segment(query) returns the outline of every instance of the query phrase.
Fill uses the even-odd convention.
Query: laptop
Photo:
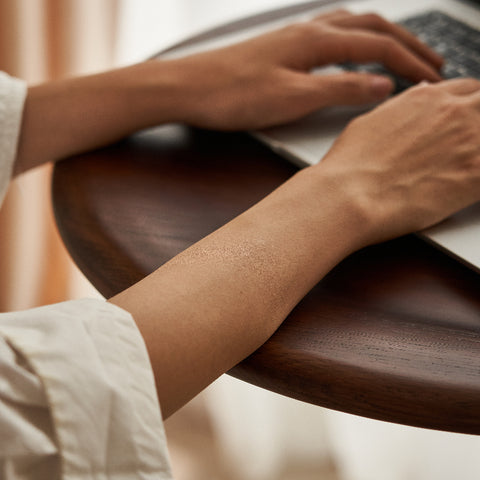
[[[326,0],[301,4],[289,10],[283,9],[285,14],[272,19],[269,15],[259,16],[255,25],[243,29],[240,21],[228,34],[220,28],[214,39],[200,35],[161,54],[163,57],[184,55],[237,42],[297,20],[303,20],[319,13],[325,8],[346,8],[355,13],[376,12],[388,19],[402,24],[447,58],[443,73],[446,78],[472,76],[480,79],[480,1],[437,0],[361,0],[346,2],[334,2]],[[351,119],[373,107],[335,107],[322,110],[294,123],[251,133],[274,150],[300,167],[304,167],[318,163],[329,149],[339,134]],[[418,233],[420,237],[440,248],[468,266],[480,272],[480,202],[433,227]],[[378,71],[379,65],[343,65],[342,67],[332,66],[320,69],[315,74],[327,74],[344,69]],[[404,79],[398,79],[398,88],[402,89],[409,86]]]

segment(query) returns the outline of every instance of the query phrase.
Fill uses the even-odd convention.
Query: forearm
[[[179,121],[185,94],[181,73],[174,62],[148,62],[137,65],[91,76],[61,80],[31,87],[27,95],[15,169],[15,175],[46,162],[53,161],[109,144],[137,130],[161,123]]]
[[[175,60],[147,62],[115,71],[87,77],[59,81],[30,88],[27,99],[15,173],[19,173],[43,163],[56,160],[108,144],[139,129],[167,122],[181,122],[206,128],[235,130],[256,129],[292,121],[321,108],[339,104],[366,104],[383,100],[394,87],[389,79],[363,74],[348,74],[328,76],[310,75],[312,68],[333,63],[375,61],[383,62],[396,73],[414,81],[436,81],[440,79],[437,69],[441,66],[441,59],[407,32],[377,17],[356,17],[346,12],[334,12],[320,19],[292,26],[231,47]]]
[[[407,127],[399,119],[415,118],[393,102],[393,115],[388,110],[352,126],[347,140],[336,144],[336,152],[317,166],[301,172],[259,204],[180,255],[141,282],[111,300],[132,313],[143,335],[152,361],[164,414],[168,416],[213,380],[263,344],[308,290],[344,257],[365,244],[421,228],[446,213],[447,207],[436,209],[430,203],[432,188],[410,188],[421,178],[424,183],[437,156],[426,147],[424,171],[414,160],[419,161],[417,150],[405,152],[404,141],[413,131],[428,146],[445,141],[434,150],[452,152],[448,140],[456,136],[440,135],[452,119],[448,118],[429,130],[430,117]],[[21,135],[16,174],[42,163],[102,146],[142,128],[167,122],[180,122],[213,129],[257,129],[291,121],[331,105],[371,103],[384,99],[393,88],[390,80],[366,74],[310,75],[312,68],[333,63],[378,61],[413,81],[438,81],[441,59],[406,32],[374,16],[355,17],[345,12],[335,12],[320,19],[286,28],[240,45],[174,61],[147,63],[100,75],[30,88]],[[411,209],[413,193],[424,209]],[[420,102],[429,111],[436,106],[436,101]],[[455,206],[459,207],[473,198],[472,193]],[[367,235],[371,222],[379,231]],[[364,215],[376,211],[376,221]],[[451,195],[441,195],[449,205]],[[417,105],[413,94],[411,106]]]
[[[250,354],[271,336],[295,305],[333,266],[363,243],[361,217],[349,198],[337,188],[334,180],[310,170],[301,172],[260,203],[219,230],[207,237],[131,288],[110,300],[132,313],[146,342],[154,370],[164,416],[168,416],[219,376]]]

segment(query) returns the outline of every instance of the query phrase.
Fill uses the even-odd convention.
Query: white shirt
[[[0,480],[54,480],[58,479],[81,480],[134,480],[166,480],[171,478],[165,435],[151,367],[144,342],[130,314],[103,300],[82,299],[20,312],[0,314]],[[0,204],[3,199],[11,174],[16,151],[26,90],[25,84],[0,72]]]

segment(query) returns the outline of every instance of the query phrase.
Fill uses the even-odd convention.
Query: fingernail
[[[392,80],[386,77],[382,76],[374,76],[371,80],[370,86],[373,94],[376,98],[383,98],[392,92],[394,87]]]

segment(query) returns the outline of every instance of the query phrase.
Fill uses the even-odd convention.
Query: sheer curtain
[[[73,74],[84,73],[111,67],[116,23],[117,0],[0,0],[0,69],[33,83]],[[20,309],[65,300],[71,293],[73,268],[55,232],[49,200],[49,184],[50,166],[26,174],[13,183],[0,215],[0,311]]]

